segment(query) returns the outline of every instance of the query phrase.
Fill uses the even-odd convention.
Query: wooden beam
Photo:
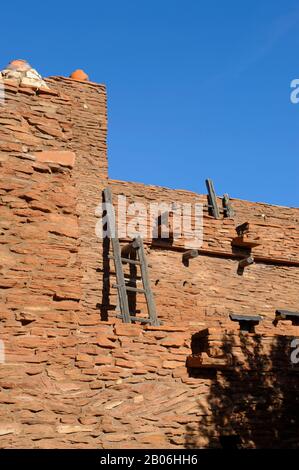
[[[254,258],[251,256],[248,257],[243,259],[239,261],[239,263],[238,267],[240,268],[244,268],[254,263]]]
[[[232,207],[229,196],[228,194],[224,194],[222,201],[224,216],[228,218],[233,218],[235,214],[234,210]]]
[[[139,293],[144,293],[146,292],[145,289],[138,288],[126,285],[125,286],[125,290],[127,291]],[[114,288],[118,288],[121,287],[117,284],[113,284],[112,287]]]
[[[183,257],[183,262],[187,262],[190,259],[195,258],[199,256],[199,250],[194,249],[190,249],[192,250],[189,250],[184,253],[183,254],[182,259]]]
[[[255,326],[257,326],[263,318],[261,316],[255,315],[246,315],[230,314],[229,316],[232,321],[235,321],[239,323],[240,329],[243,332],[255,333]]]
[[[141,264],[140,261],[121,257],[121,260],[125,265],[126,263],[134,265],[139,265]],[[112,255],[108,255],[108,258],[110,259],[114,259],[116,258]]]
[[[299,267],[299,259],[292,259],[292,257],[288,258],[269,257],[258,254],[255,254],[255,262],[258,263],[273,265],[290,266]],[[222,251],[219,247],[214,249],[199,249],[200,255],[204,255],[219,258],[230,259],[234,259],[236,260],[240,258],[240,255],[235,254],[228,250]],[[185,252],[186,248],[181,245],[166,245],[158,240],[156,240],[155,245],[155,249],[168,250],[181,253]],[[151,247],[153,243],[152,239],[144,240],[144,244]],[[258,243],[259,246],[262,243]],[[150,264],[147,265],[150,267]]]
[[[261,242],[259,237],[255,238],[255,239],[247,237],[245,233],[244,235],[233,238],[231,244],[236,247],[240,247],[253,248],[261,245]]]
[[[246,233],[248,233],[250,226],[248,222],[244,222],[246,223],[241,224],[236,227],[236,231],[239,236],[241,236]]]
[[[276,324],[277,324],[279,320],[291,320],[293,325],[298,325],[299,323],[299,312],[295,312],[284,310],[276,310],[276,315],[275,320]]]
[[[236,321],[239,322],[241,321],[256,322],[254,323],[259,322],[263,319],[260,315],[249,315],[233,314],[229,314],[229,316],[232,321]]]
[[[211,210],[212,215],[217,219],[220,219],[220,215],[217,203],[217,199],[213,183],[214,182],[210,179],[206,179],[206,185],[208,192],[208,203]]]

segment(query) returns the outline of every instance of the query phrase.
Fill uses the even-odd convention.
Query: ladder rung
[[[145,295],[146,291],[147,290],[143,289],[137,288],[129,286],[125,286],[126,290],[139,293],[144,293]]]
[[[133,321],[138,321],[144,323],[150,323],[153,321],[150,319],[142,318],[133,316],[129,316],[129,319]],[[123,319],[123,316],[122,315],[118,315],[115,317],[122,319]]]
[[[124,286],[126,290],[139,293],[145,293],[147,292],[143,289],[133,287],[129,286],[125,286],[127,285]],[[121,286],[117,284],[113,284],[112,287],[115,288],[120,288]]]
[[[127,263],[136,265],[140,265],[141,264],[140,261],[121,257],[121,261]],[[115,259],[115,256],[111,255],[108,255],[108,258],[111,259]]]

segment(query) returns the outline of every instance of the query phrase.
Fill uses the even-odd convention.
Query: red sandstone
[[[109,184],[115,199],[118,194],[126,195],[129,201],[149,203],[153,201],[206,202],[206,195],[108,179],[106,138],[107,130],[106,92],[104,86],[61,77],[53,77],[45,81],[51,90],[47,93],[22,88],[11,80],[4,81],[7,100],[0,117],[0,180],[1,280],[0,339],[5,342],[6,362],[0,365],[0,425],[1,447],[78,448],[220,447],[220,437],[238,435],[244,447],[298,446],[298,381],[289,359],[291,339],[299,335],[298,327],[286,321],[273,325],[276,308],[298,311],[299,267],[299,210],[233,199],[232,203],[236,213],[234,218],[215,220],[204,210],[204,242],[199,255],[186,266],[182,262],[184,240],[158,246],[149,235],[145,240],[151,266],[150,275],[161,326],[157,327],[124,324],[116,317],[117,301],[113,263],[109,263],[108,274],[102,244],[95,234],[95,210],[101,199],[101,190]],[[263,315],[263,320],[254,333],[240,333],[238,325],[229,320],[228,313]],[[251,241],[255,262],[240,277],[237,272],[239,243]],[[237,240],[236,226],[249,221],[249,233]],[[138,296],[135,309],[144,311],[144,302]]]

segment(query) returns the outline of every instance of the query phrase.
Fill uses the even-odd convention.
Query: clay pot
[[[7,67],[7,69],[11,70],[22,71],[26,71],[31,69],[31,68],[27,61],[19,59],[11,61]]]
[[[88,81],[89,79],[88,75],[82,70],[80,69],[76,69],[69,77],[75,80],[82,81]]]

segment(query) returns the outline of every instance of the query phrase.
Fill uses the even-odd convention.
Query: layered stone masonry
[[[296,410],[298,386],[297,376],[290,362],[288,340],[298,333],[298,328],[284,325],[275,330],[267,329],[257,331],[255,335],[241,334],[229,324],[226,328],[204,331],[200,342],[194,340],[198,335],[198,327],[144,327],[120,324],[115,321],[104,322],[99,326],[97,319],[81,321],[71,336],[65,328],[51,318],[53,336],[45,318],[38,322],[42,328],[36,329],[30,337],[18,336],[13,343],[14,350],[24,357],[17,368],[9,362],[0,368],[2,388],[1,397],[2,418],[0,430],[3,447],[41,447],[52,448],[75,447],[98,448],[170,448],[220,446],[219,435],[240,435],[244,446],[256,446],[271,447],[275,445],[292,445],[298,423]],[[186,368],[186,357],[197,347],[202,347],[210,361],[208,369]],[[238,363],[238,368],[226,371],[223,366],[228,350]],[[282,433],[282,429],[292,429],[291,435]],[[271,418],[273,427],[264,426]],[[265,375],[263,361],[268,367]],[[242,419],[242,406],[246,414]],[[273,441],[276,430],[280,431]]]
[[[298,311],[299,268],[298,261],[298,220],[299,210],[294,208],[279,207],[232,199],[235,214],[234,218],[217,220],[209,215],[206,208],[203,213],[203,245],[199,250],[200,254],[186,265],[183,261],[182,255],[186,250],[183,237],[172,243],[154,240],[149,225],[150,218],[143,219],[148,236],[145,240],[150,266],[151,281],[160,320],[174,323],[178,321],[183,324],[193,319],[208,322],[210,326],[217,325],[227,318],[229,313],[237,313],[251,315],[260,314],[270,324],[274,320],[276,308]],[[206,205],[207,201],[205,196],[186,191],[179,191],[134,183],[108,180],[114,196],[114,203],[117,208],[118,196],[127,197],[127,206],[133,202],[141,202],[149,215],[151,203],[167,202],[170,206],[174,201],[179,204],[189,203],[193,206],[196,201]],[[240,273],[238,266],[239,260],[248,256],[248,249],[234,245],[237,236],[236,227],[245,222],[249,222],[249,231],[246,238],[257,243],[250,251],[256,262]],[[109,292],[110,316],[117,307],[116,291],[112,289],[114,270],[113,263],[110,262],[110,281],[103,293]],[[136,310],[146,310],[142,297],[137,299]],[[137,214],[127,216],[127,225]],[[127,265],[126,272],[130,278],[130,271]],[[103,303],[107,302],[107,298],[103,295]],[[129,241],[124,238],[123,243]]]
[[[106,96],[104,86],[61,77],[45,80],[48,90],[20,86],[19,81],[5,80],[6,102],[1,108],[0,155],[1,173],[0,188],[1,270],[0,337],[4,344],[5,360],[0,366],[0,425],[1,447],[72,448],[187,448],[213,446],[219,447],[223,436],[239,438],[245,447],[297,446],[298,375],[296,369],[290,362],[290,340],[299,335],[298,328],[287,322],[272,324],[276,307],[298,311],[298,210],[232,200],[237,216],[232,220],[214,220],[204,211],[204,244],[200,254],[186,266],[182,262],[183,244],[157,246],[150,237],[146,241],[152,284],[162,326],[156,327],[123,324],[115,317],[117,301],[113,288],[113,266],[95,233],[96,217],[95,210],[101,198],[101,191],[109,183],[114,195],[124,194],[132,201],[206,202],[206,197],[189,192],[108,180],[106,152]],[[238,253],[233,253],[231,242],[236,236],[236,226],[245,222],[251,223],[251,236],[263,242],[251,250],[258,261],[239,276],[237,272]],[[228,313],[260,314],[265,318],[253,334],[239,332],[238,326],[228,320]],[[189,356],[199,359],[196,367],[189,367]],[[144,310],[142,302],[136,298],[136,309]]]
[[[39,73],[29,65],[26,61],[20,60],[13,60],[5,69],[0,72],[0,80],[11,80],[18,83],[22,87],[27,87],[35,89],[41,89],[49,90],[47,85]]]
[[[253,248],[252,252],[256,259],[267,262],[291,264],[299,266],[298,242],[299,238],[299,209],[245,201],[235,199],[231,199],[235,214],[233,218],[227,218],[215,219],[208,214],[208,210],[204,206],[203,219],[203,230],[204,238],[201,250],[206,254],[216,254],[231,257],[233,253],[232,246],[233,239],[237,236],[236,227],[246,222],[251,222],[251,235],[258,240],[259,244]],[[148,186],[138,183],[110,180],[108,181],[114,195],[114,200],[117,205],[117,195],[127,196],[127,205],[133,202],[143,203],[149,215],[150,211],[150,204],[164,202],[170,205],[174,203],[182,204],[189,203],[194,207],[195,203],[207,204],[207,197],[190,191],[178,190],[154,186]],[[147,217],[144,221],[140,216],[141,226],[148,235],[145,241],[152,243],[152,235],[149,224],[151,218]],[[173,242],[173,248],[184,248],[185,236]],[[134,216],[127,216],[128,224]],[[217,198],[219,207],[221,207],[221,198]]]

